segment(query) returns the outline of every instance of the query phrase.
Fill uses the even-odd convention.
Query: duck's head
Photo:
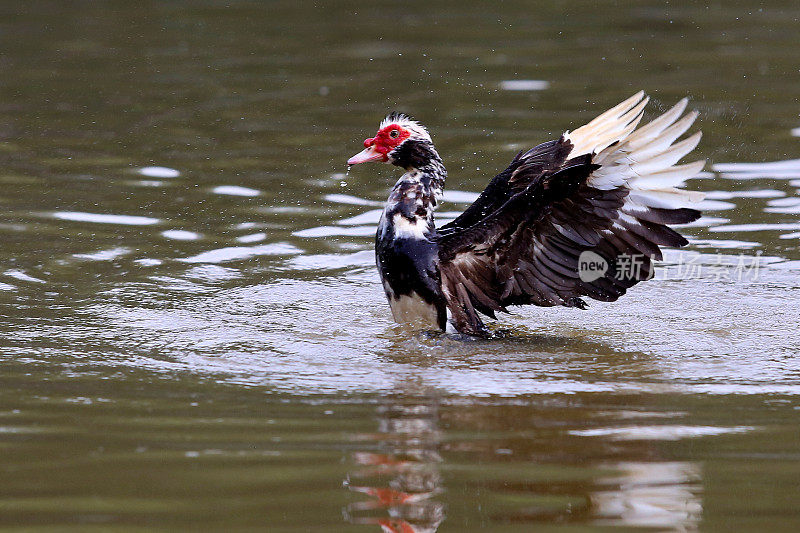
[[[433,148],[431,138],[426,128],[406,115],[393,112],[382,121],[375,136],[364,140],[365,149],[352,157],[347,162],[348,166],[373,161],[389,163],[406,168],[418,167],[430,160],[433,155],[438,156]]]

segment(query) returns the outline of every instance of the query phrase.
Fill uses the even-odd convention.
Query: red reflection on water
[[[440,440],[438,428],[438,410],[434,401],[417,400],[381,406],[378,410],[378,432],[355,437],[369,449],[356,451],[351,455],[354,466],[345,483],[350,491],[366,495],[369,499],[352,503],[344,509],[345,519],[354,524],[376,524],[386,533],[434,533],[445,517],[444,505],[435,499],[435,495],[442,491],[438,463],[442,461],[438,451]]]

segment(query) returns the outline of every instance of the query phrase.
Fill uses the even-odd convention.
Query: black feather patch
[[[485,191],[460,217],[443,227],[434,238],[439,246],[439,261],[444,291],[457,328],[466,332],[484,331],[478,313],[491,316],[511,305],[563,306],[584,309],[588,306],[582,296],[604,301],[615,301],[634,285],[654,276],[654,261],[662,258],[660,246],[685,246],[686,239],[667,225],[688,223],[699,218],[700,212],[693,209],[646,208],[627,201],[631,190],[625,184],[605,191],[591,187],[590,175],[600,167],[592,162],[591,153],[568,160],[571,144],[562,138],[517,155],[507,169],[493,179]],[[580,269],[582,253],[590,252],[605,263],[605,269],[595,276],[584,276]]]
[[[441,234],[447,234],[460,229],[465,229],[476,224],[501,207],[516,194],[523,191],[530,185],[542,177],[545,172],[555,171],[561,168],[572,149],[571,142],[563,138],[557,140],[549,141],[516,156],[508,167],[492,179],[486,188],[475,202],[468,207],[461,215],[451,222],[442,226],[439,230]]]

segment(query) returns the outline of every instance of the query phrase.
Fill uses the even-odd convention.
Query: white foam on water
[[[800,205],[800,197],[794,196],[793,197],[781,198],[768,201],[767,203],[769,206],[780,207],[789,207],[793,206]]]
[[[330,226],[324,226],[297,231],[291,234],[299,237],[314,238],[337,236],[374,236],[377,228],[373,225],[367,226],[338,227]]]
[[[274,206],[272,207],[262,208],[263,212],[272,213],[306,213],[309,211],[307,207],[291,206]],[[254,223],[244,223],[247,224],[256,224]]]
[[[550,86],[550,82],[543,80],[503,80],[499,85],[502,90],[513,91],[539,91],[548,89]]]
[[[706,227],[728,223],[731,219],[720,217],[711,217],[703,216],[695,221],[685,224],[677,224],[676,226],[685,228],[692,227]]]
[[[323,196],[324,200],[336,203],[352,205],[375,206],[382,206],[383,202],[364,199],[349,195],[343,194],[338,194],[334,193]]]
[[[267,234],[262,232],[257,233],[240,236],[236,238],[236,242],[248,243],[259,242],[267,239]]]
[[[15,269],[11,269],[4,272],[4,275],[14,278],[21,281],[25,281],[37,283],[46,283],[44,280],[30,276],[31,275],[26,274],[21,270]]]
[[[378,223],[383,211],[378,209],[367,211],[367,212],[337,221],[336,223],[342,225],[353,225],[376,224]]]
[[[135,180],[133,181],[127,182],[137,186],[148,187],[160,187],[164,185],[164,181],[154,180]]]
[[[177,240],[188,241],[197,240],[201,238],[200,234],[195,232],[184,230],[166,230],[162,232],[161,231],[161,235],[168,239]]]
[[[764,209],[764,212],[786,214],[800,214],[800,197],[796,196],[783,198],[767,201],[769,207]]]
[[[702,171],[688,179],[694,180],[699,179],[713,179],[717,177],[717,175],[713,172],[706,171]]]
[[[800,214],[800,204],[784,207],[766,207],[763,211],[771,213],[788,214]]]
[[[236,246],[207,251],[190,257],[178,259],[178,261],[189,263],[219,263],[245,259],[256,256],[275,255],[286,255],[302,253],[302,250],[288,243],[271,243],[250,247]]]
[[[373,267],[375,263],[375,253],[371,249],[348,254],[331,254],[299,255],[289,260],[288,264],[293,268],[315,270],[333,269],[349,267]]]
[[[118,247],[110,249],[90,253],[83,253],[73,254],[73,257],[84,260],[105,261],[110,261],[131,253],[131,249],[126,247]]]
[[[133,261],[133,262],[142,266],[157,266],[163,264],[162,260],[151,258],[140,258],[142,259],[137,259]]]
[[[242,273],[237,269],[211,264],[203,264],[192,267],[184,274],[185,278],[196,279],[209,282],[218,282],[242,277]]]
[[[725,200],[739,198],[778,198],[786,196],[786,193],[782,191],[770,189],[763,189],[761,190],[739,191],[710,191],[705,193],[707,199],[714,200]]]
[[[744,180],[768,178],[777,179],[793,179],[800,178],[800,159],[787,160],[759,163],[723,163],[712,165],[713,170],[719,172],[721,177],[727,179]]]
[[[712,169],[717,172],[726,173],[760,173],[767,176],[773,175],[770,173],[789,171],[800,172],[800,159],[787,160],[759,163],[720,163],[712,165]]]
[[[774,170],[776,171],[751,172],[721,173],[720,177],[725,179],[738,180],[767,179],[789,179],[800,178],[800,170]]]
[[[767,231],[771,231],[775,230],[780,231],[789,231],[800,230],[800,223],[764,223],[760,224],[752,224],[726,225],[709,228],[709,231],[714,232],[744,232]]]
[[[136,172],[141,175],[149,177],[164,178],[176,178],[181,175],[180,171],[171,168],[160,166],[148,166],[146,167],[139,168]]]
[[[458,203],[473,203],[480,195],[480,193],[469,192],[465,191],[455,190],[445,190],[443,194],[443,201],[447,202]]]
[[[221,185],[213,188],[212,192],[216,194],[249,197],[255,197],[260,195],[262,191],[246,187],[231,185]]]
[[[157,218],[140,216],[126,215],[103,214],[71,211],[59,211],[52,213],[52,217],[63,220],[109,224],[132,225],[137,226],[158,224],[162,221]]]
[[[736,426],[728,427],[706,426],[670,425],[655,425],[653,426],[634,426],[602,428],[568,431],[572,435],[588,437],[609,437],[613,440],[661,440],[670,441],[688,438],[695,438],[748,432],[757,429],[751,426]]]
[[[681,263],[659,267],[670,272],[667,280],[644,283],[618,303],[593,302],[585,312],[529,306],[503,316],[499,325],[510,329],[511,340],[473,343],[444,335],[418,336],[394,325],[374,266],[372,249],[343,254],[327,253],[281,257],[280,270],[291,272],[291,266],[302,274],[223,290],[185,277],[151,277],[159,286],[151,297],[158,302],[166,289],[206,296],[177,307],[97,305],[97,310],[116,327],[136,332],[123,338],[150,337],[152,347],[161,344],[158,358],[131,359],[131,365],[175,365],[195,372],[226,373],[228,382],[251,385],[268,384],[271,390],[327,392],[394,390],[398,383],[418,380],[449,394],[511,397],[530,394],[591,392],[667,394],[686,393],[725,394],[800,394],[794,370],[796,350],[785,326],[799,317],[797,308],[785,303],[797,298],[796,281],[800,260],[790,268],[782,259],[739,254],[710,254],[667,249],[665,259]],[[754,277],[753,264],[758,264],[758,278],[714,280],[718,269],[731,273],[741,261]],[[626,354],[624,364],[603,365],[603,353]],[[306,276],[308,271],[337,269],[352,270],[332,275]],[[686,273],[687,265],[703,267],[695,276]],[[586,367],[598,366],[587,380]],[[631,375],[630,368],[641,369],[641,374]],[[751,313],[756,301],[760,313]]]
[[[759,247],[761,244],[757,242],[735,240],[707,239],[688,239],[693,246],[700,248],[740,249],[750,249]]]

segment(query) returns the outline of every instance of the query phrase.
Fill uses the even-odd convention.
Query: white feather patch
[[[650,98],[644,96],[644,92],[640,91],[628,99],[609,110],[603,113],[587,124],[571,132],[567,132],[563,135],[572,142],[574,150],[570,153],[573,157],[584,154],[602,151],[606,147],[625,138],[633,132],[641,118],[641,114]]]
[[[417,217],[414,221],[410,221],[401,214],[397,213],[393,217],[394,232],[396,237],[400,238],[421,239],[425,239],[428,226],[425,220]]]
[[[640,128],[629,137],[628,142],[633,149],[635,149],[649,142],[657,137],[666,128],[678,119],[688,105],[688,98],[683,98],[672,108],[665,113]]]
[[[634,189],[653,189],[673,187],[679,187],[683,185],[685,181],[695,176],[702,170],[705,165],[705,160],[702,160],[687,164],[673,166],[667,169],[640,177],[635,178],[629,182],[629,186]]]
[[[395,124],[412,132],[415,138],[431,141],[431,138],[427,128],[418,122],[405,115],[401,114],[400,115],[388,116],[379,124],[379,131],[390,125]]]
[[[666,150],[670,146],[684,133],[689,129],[696,119],[698,114],[695,110],[685,116],[674,124],[670,126],[651,138],[641,138],[638,143],[634,143],[630,139],[626,142],[628,149],[637,154],[637,160],[643,160],[650,156]]]
[[[402,295],[398,298],[390,298],[389,301],[394,320],[399,323],[408,323],[438,329],[438,314],[435,306],[426,302],[416,293],[413,292],[409,295]]]
[[[668,209],[676,209],[686,207],[691,207],[691,204],[701,201],[705,195],[700,192],[683,190],[675,188],[667,188],[663,189],[653,189],[633,191],[629,196],[632,201],[643,206]]]
[[[698,132],[684,140],[671,146],[670,148],[643,161],[639,160],[636,152],[632,152],[629,157],[636,162],[632,167],[633,171],[640,176],[667,169],[677,163],[683,157],[693,150],[699,142],[702,136],[702,132]]]
[[[602,166],[588,178],[587,184],[602,191],[626,185],[632,191],[625,203],[630,207],[634,205],[641,209],[658,208],[678,208],[703,199],[702,193],[682,190],[677,188],[702,171],[705,161],[699,161],[678,166],[679,161],[697,146],[702,135],[700,131],[683,140],[677,141],[695,122],[698,114],[693,111],[683,115],[687,105],[687,98],[683,99],[662,115],[637,129],[643,109],[648,99],[641,91],[573,132],[565,134],[576,146],[570,156],[593,153],[592,162]]]

